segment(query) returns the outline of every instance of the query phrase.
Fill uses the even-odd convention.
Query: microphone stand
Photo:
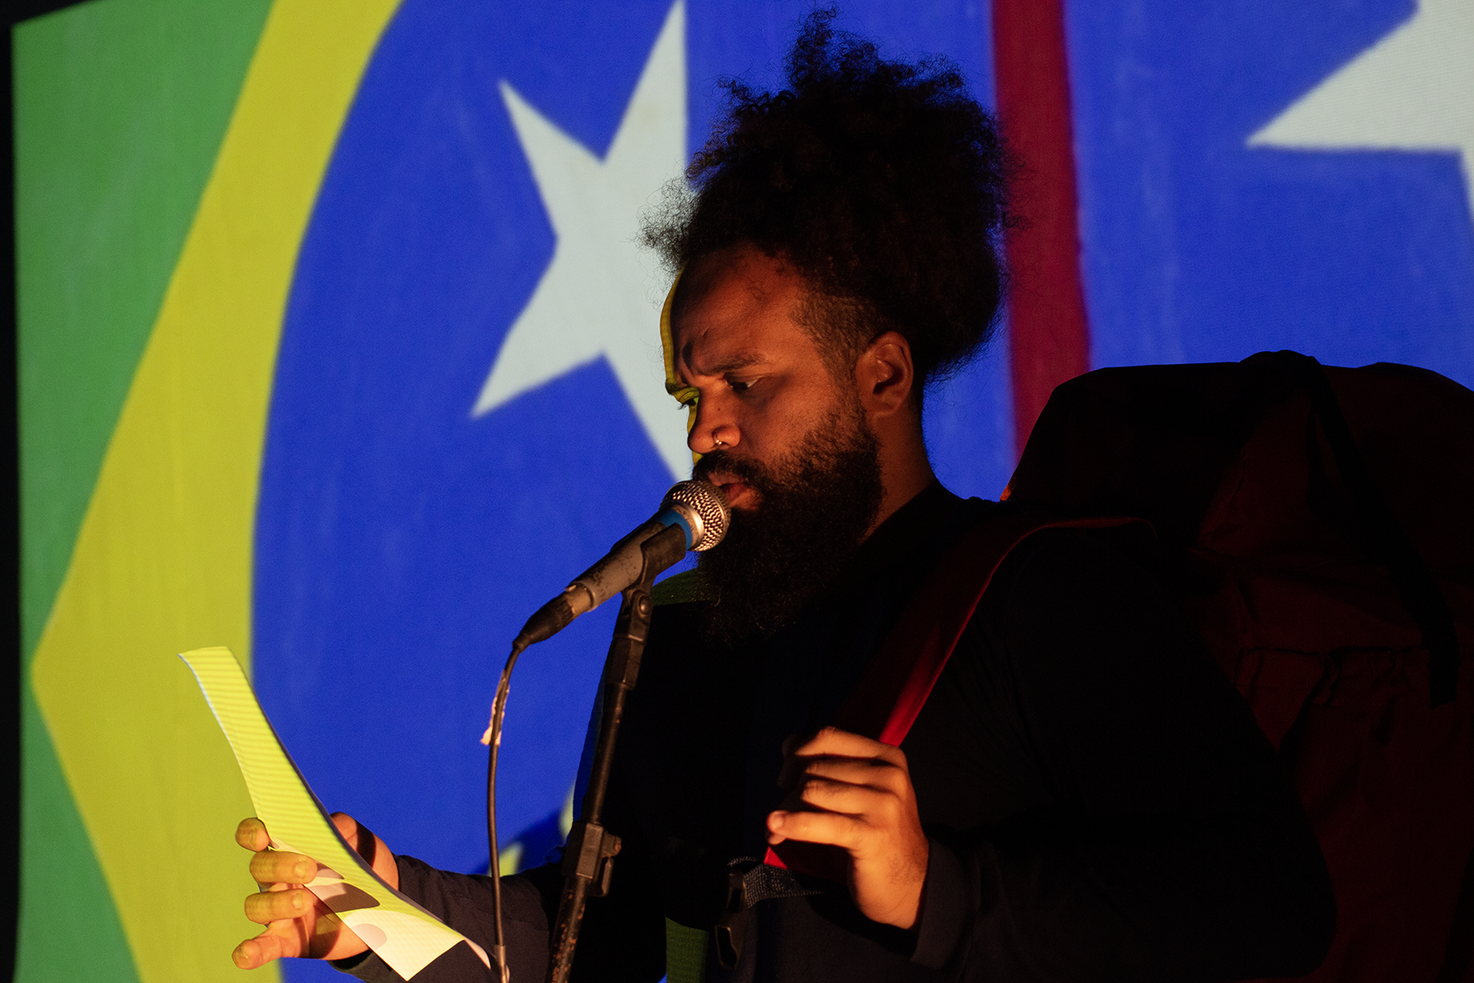
[[[602,710],[589,785],[582,802],[581,815],[570,830],[562,861],[564,885],[552,940],[547,983],[566,983],[571,970],[586,899],[609,893],[613,858],[620,850],[620,838],[604,829],[600,822],[611,769],[613,752],[627,695],[635,686],[653,612],[652,586],[655,574],[678,561],[687,549],[683,531],[673,526],[642,544],[643,568],[638,582],[624,590],[602,680]]]

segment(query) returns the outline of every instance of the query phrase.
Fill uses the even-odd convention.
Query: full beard
[[[874,522],[881,504],[882,490],[877,441],[857,407],[834,410],[808,434],[795,452],[769,466],[720,452],[704,455],[695,470],[696,478],[720,471],[734,475],[760,493],[756,509],[734,510],[731,526],[720,546],[698,555],[697,566],[713,599],[704,625],[709,640],[729,645],[754,635],[767,637],[794,621],[803,608],[834,585]]]

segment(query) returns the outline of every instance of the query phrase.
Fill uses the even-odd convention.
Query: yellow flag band
[[[660,317],[660,333],[665,373],[665,389],[682,405],[688,408],[687,433],[695,426],[698,392],[694,387],[686,386],[679,378],[675,370],[676,352],[673,337],[671,320],[675,298],[682,274],[678,273],[664,302]],[[699,455],[693,454],[693,459],[699,459]]]

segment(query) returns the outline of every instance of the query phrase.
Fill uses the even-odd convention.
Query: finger
[[[809,759],[798,781],[820,778],[895,792],[899,792],[908,779],[904,771],[893,763],[872,759],[834,758]]]
[[[396,858],[385,842],[364,825],[347,814],[334,813],[331,817],[343,837],[380,879],[397,890],[399,877]]]
[[[263,885],[276,883],[307,884],[317,876],[317,865],[312,859],[303,855],[282,851],[264,850],[254,855],[250,863],[250,873],[256,882]]]
[[[785,761],[780,771],[778,786],[786,791],[790,791],[802,781],[803,777],[816,762],[829,759],[791,755]],[[856,760],[854,759],[833,759],[837,760]],[[867,761],[871,759],[862,759]]]
[[[878,758],[904,767],[905,758],[898,748],[849,732],[832,727],[825,727],[817,732],[809,739],[792,750],[792,755],[809,757],[828,756],[859,758]]]
[[[820,778],[807,779],[795,790],[798,800],[805,809],[793,810],[798,811],[819,810],[838,813],[870,821],[870,817],[882,818],[887,817],[894,811],[890,806],[891,794],[861,785],[857,785]]]
[[[811,758],[798,756],[799,750],[812,742],[818,734],[812,732],[800,734],[792,734],[785,738],[782,744],[782,750],[785,759],[777,781],[779,787],[787,790],[792,788],[799,774]]]
[[[861,822],[852,816],[829,812],[794,812],[779,810],[768,814],[767,825],[769,830],[768,841],[771,846],[789,839],[804,842],[833,845],[852,851],[859,846],[867,830]]]
[[[892,758],[827,756],[791,756],[785,762],[779,776],[779,787],[789,791],[807,775],[815,774],[861,784],[872,784],[898,791],[910,780],[903,762],[899,763]],[[901,753],[892,747],[897,756]]]
[[[374,866],[378,843],[382,842],[365,826],[348,814],[339,812],[331,814],[331,818],[339,832],[352,849],[356,851],[370,867]]]
[[[244,848],[254,851],[264,850],[269,846],[270,838],[264,823],[256,817],[251,817],[241,821],[237,828],[235,835],[237,843]]]
[[[302,954],[302,938],[299,932],[289,930],[284,932],[269,928],[264,932],[254,938],[241,942],[232,953],[232,960],[240,969],[255,969],[281,958],[298,956]]]
[[[353,849],[358,850],[360,842],[366,834],[371,838],[373,834],[368,834],[352,816],[345,813],[335,812],[330,817],[337,829],[344,839]]]
[[[898,748],[829,726],[806,738],[791,737],[783,743],[786,757],[778,779],[779,788],[790,789],[798,779],[799,772],[808,766],[809,762],[831,758],[852,759],[863,761],[879,761],[908,773],[905,755]]]
[[[245,914],[248,919],[259,924],[268,925],[273,922],[301,917],[311,909],[316,899],[312,893],[303,888],[293,888],[282,891],[270,891],[249,895],[245,900]]]
[[[790,753],[781,767],[778,782],[779,787],[789,791],[800,780],[803,773],[816,761],[831,760],[822,756],[800,755],[796,753]],[[868,762],[874,759],[867,757],[860,758],[836,758],[832,760],[852,760],[862,762]]]

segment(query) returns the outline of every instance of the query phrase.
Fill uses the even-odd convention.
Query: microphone
[[[688,550],[704,551],[720,544],[730,524],[730,509],[719,489],[705,481],[694,479],[679,482],[668,491],[657,514],[615,544],[606,555],[576,578],[563,592],[543,606],[527,621],[513,644],[516,651],[551,637],[578,617],[631,586],[646,572],[653,576],[673,564]],[[646,542],[662,535],[671,540],[672,549],[647,551]],[[656,570],[646,571],[647,562],[656,562]],[[674,548],[677,541],[683,545],[679,552]]]

